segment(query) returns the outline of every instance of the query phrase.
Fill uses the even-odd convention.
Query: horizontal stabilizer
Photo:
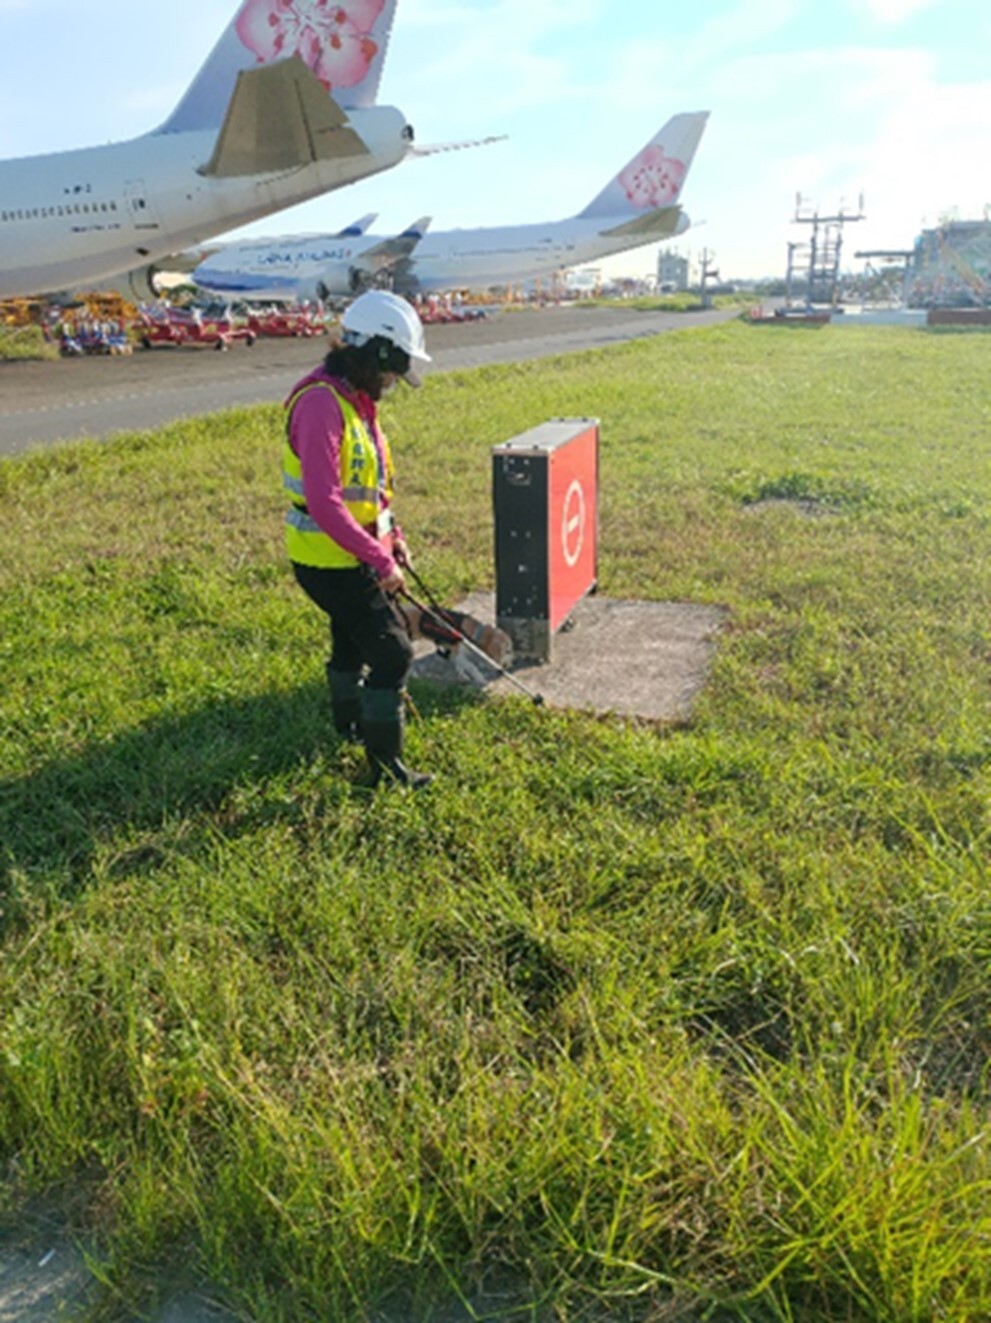
[[[336,102],[328,95],[316,75],[296,56],[276,63],[240,72],[211,159],[200,171],[207,177],[233,177],[287,171],[321,160],[369,155],[368,149]]]
[[[647,241],[653,238],[658,239],[679,233],[688,226],[682,221],[683,214],[679,206],[661,208],[647,212],[612,228],[601,230],[601,235],[609,237],[636,237]]]
[[[421,147],[412,147],[408,154],[413,157],[423,157],[441,153],[494,144],[506,140],[509,135],[498,135],[476,140],[469,140],[429,145]]]

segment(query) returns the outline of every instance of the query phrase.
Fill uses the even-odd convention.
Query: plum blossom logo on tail
[[[619,181],[631,203],[637,208],[652,209],[668,205],[676,199],[681,188],[686,172],[685,162],[666,156],[661,146],[652,144],[645,148],[620,174]]]
[[[237,20],[236,31],[243,44],[256,55],[259,63],[298,55],[326,87],[353,87],[362,82],[378,52],[378,45],[370,34],[386,0],[247,0]]]

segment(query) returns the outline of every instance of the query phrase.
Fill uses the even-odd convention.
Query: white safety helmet
[[[432,358],[426,353],[423,325],[416,311],[408,301],[388,291],[370,290],[356,298],[344,312],[341,323],[344,343],[359,347],[376,337],[384,339],[400,350],[412,360],[406,371],[397,373],[412,385],[417,386],[422,383],[413,366],[414,362],[430,362]],[[391,365],[385,370],[396,370]]]

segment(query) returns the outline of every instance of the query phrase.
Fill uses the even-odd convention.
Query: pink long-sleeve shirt
[[[379,542],[376,536],[356,521],[344,503],[340,467],[340,450],[344,427],[343,415],[335,395],[324,388],[306,391],[293,407],[290,418],[289,441],[301,463],[304,497],[309,515],[329,537],[360,561],[369,565],[379,578],[386,578],[396,570],[396,563],[389,550]],[[339,378],[330,377],[321,366],[298,382],[289,398],[308,384],[319,381],[329,383],[354,406],[378,447],[380,455],[385,455],[375,402],[365,393],[357,390]],[[401,535],[395,527],[391,541]]]

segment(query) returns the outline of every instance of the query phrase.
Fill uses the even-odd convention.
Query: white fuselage
[[[97,288],[102,280],[143,266],[286,207],[394,166],[410,149],[404,116],[389,106],[349,111],[349,122],[368,148],[369,153],[313,162],[285,172],[233,177],[209,177],[200,172],[215,147],[216,131],[154,133],[123,143],[0,162],[0,298],[36,295],[82,287]]]
[[[555,222],[450,231],[446,234],[427,235],[416,250],[414,272],[418,288],[424,292],[435,292],[459,288],[478,290],[515,284],[522,281],[552,275],[560,270],[600,259],[634,246],[629,239],[607,236],[602,232],[612,227],[609,219],[586,220],[575,218]]]
[[[544,276],[669,237],[661,232],[645,237],[604,233],[630,220],[627,216],[578,218],[535,224],[428,232],[417,244],[409,263],[397,271],[396,288],[403,292],[482,291]],[[351,241],[311,236],[293,239],[256,240],[223,246],[198,268],[193,277],[202,287],[220,292],[276,298],[311,299],[325,294],[342,297],[354,292],[353,274],[361,265],[361,252],[381,240],[370,236]],[[681,233],[688,225],[688,218],[680,212],[673,215],[670,234]]]

